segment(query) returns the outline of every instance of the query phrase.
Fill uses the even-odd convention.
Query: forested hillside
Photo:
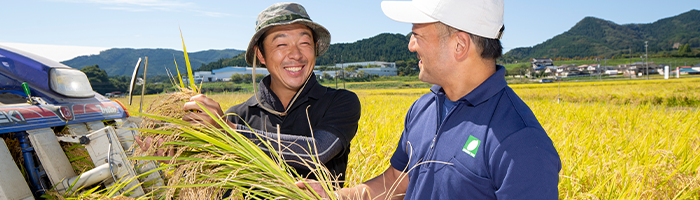
[[[124,75],[131,76],[135,65],[139,57],[143,58],[147,56],[149,58],[148,63],[148,76],[162,75],[166,75],[165,66],[170,70],[175,70],[175,64],[173,60],[176,60],[180,70],[186,70],[184,55],[182,51],[170,49],[142,49],[120,48],[113,48],[101,52],[97,55],[81,56],[62,62],[64,64],[74,68],[81,69],[87,66],[99,65],[99,68],[103,70],[110,76],[120,76]],[[196,68],[204,64],[216,61],[223,58],[230,58],[239,54],[244,51],[232,49],[227,49],[223,50],[210,50],[195,52],[188,52],[189,59],[193,68]]]
[[[632,53],[645,52],[644,41],[648,41],[648,48],[649,54],[664,53],[671,54],[678,49],[679,45],[687,45],[691,48],[700,48],[700,11],[692,10],[674,17],[662,19],[650,24],[633,24],[619,25],[613,22],[588,16],[579,22],[568,31],[554,37],[540,44],[530,47],[516,48],[506,53],[506,57],[521,59],[540,57],[547,57],[554,58],[561,57],[568,58],[598,56],[610,57],[628,54],[631,48]]]
[[[409,52],[407,46],[411,35],[394,34],[384,33],[373,37],[356,41],[352,43],[343,43],[331,44],[327,52],[316,60],[316,65],[331,65],[335,62],[340,63],[342,54],[342,62],[378,61],[386,61],[391,62],[415,59],[416,57],[415,53]],[[247,66],[243,53],[238,56],[227,59],[222,59],[202,66],[197,70],[208,71],[213,69],[217,69],[229,66]]]

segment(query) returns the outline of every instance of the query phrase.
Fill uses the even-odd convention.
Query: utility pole
[[[630,66],[631,68],[631,45],[629,48],[629,57],[628,55],[629,60],[629,64],[627,70],[629,71]],[[630,81],[632,77],[632,76],[631,72],[630,75]]]
[[[588,71],[589,75],[589,81],[593,79],[592,78],[593,75],[590,71],[589,69]],[[590,68],[591,65],[594,65],[592,64],[588,66],[590,67],[588,68]],[[586,70],[588,69],[579,69],[582,70]],[[598,59],[599,58],[596,58],[596,62]]]
[[[603,59],[602,59],[598,61],[598,66],[599,67],[595,68],[595,72],[598,73],[598,80],[601,81],[599,80],[603,78],[600,77],[600,68],[603,67]]]
[[[648,62],[648,41],[645,41],[645,61],[647,80],[649,80],[649,76],[648,67],[649,69]]]
[[[602,80],[602,74],[599,74],[599,80]],[[606,67],[607,63],[607,57],[604,62],[606,64],[604,64]],[[602,68],[603,74],[605,72],[606,68]]]
[[[339,75],[337,69],[336,55],[333,55],[334,66],[335,76],[335,81],[336,89],[338,89],[337,76]]]
[[[346,88],[345,83],[346,82],[345,75],[344,65],[342,57],[342,55],[340,55],[341,66],[343,75],[343,83],[344,89]]]

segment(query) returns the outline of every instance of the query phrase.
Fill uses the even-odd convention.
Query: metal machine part
[[[133,154],[128,150],[133,143],[134,137],[138,133],[134,130],[140,122],[138,118],[130,117],[122,104],[104,97],[92,91],[90,84],[84,73],[62,64],[30,53],[0,45],[0,199],[38,199],[50,189],[64,195],[67,189],[75,190],[84,186],[88,188],[97,186],[106,187],[122,183],[128,191],[117,191],[131,197],[138,197],[164,184],[161,172],[152,173],[146,176],[142,173],[155,170],[158,165],[152,161],[141,161],[126,159]],[[74,169],[69,158],[64,150],[71,145],[86,148],[82,152],[87,155],[80,158],[90,163],[86,169]],[[6,141],[13,141],[12,145]]]
[[[4,140],[0,137],[0,199],[17,200],[23,200],[34,199],[32,193],[29,188],[28,184],[22,176],[22,174],[16,166]]]

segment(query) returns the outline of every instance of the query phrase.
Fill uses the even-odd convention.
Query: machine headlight
[[[80,71],[75,69],[63,68],[53,68],[50,72],[50,86],[53,91],[62,95],[69,97],[80,97],[85,98],[94,96],[93,90],[87,77],[84,73]]]

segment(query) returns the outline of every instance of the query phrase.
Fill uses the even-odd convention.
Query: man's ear
[[[469,52],[473,50],[472,47],[471,39],[468,33],[462,32],[460,31],[454,34],[455,40],[458,43],[455,47],[455,53],[454,55],[456,60],[461,60],[467,58]]]
[[[257,44],[254,48],[255,52],[255,55],[258,59],[260,63],[264,65],[266,64],[265,59],[260,50],[259,51]]]

